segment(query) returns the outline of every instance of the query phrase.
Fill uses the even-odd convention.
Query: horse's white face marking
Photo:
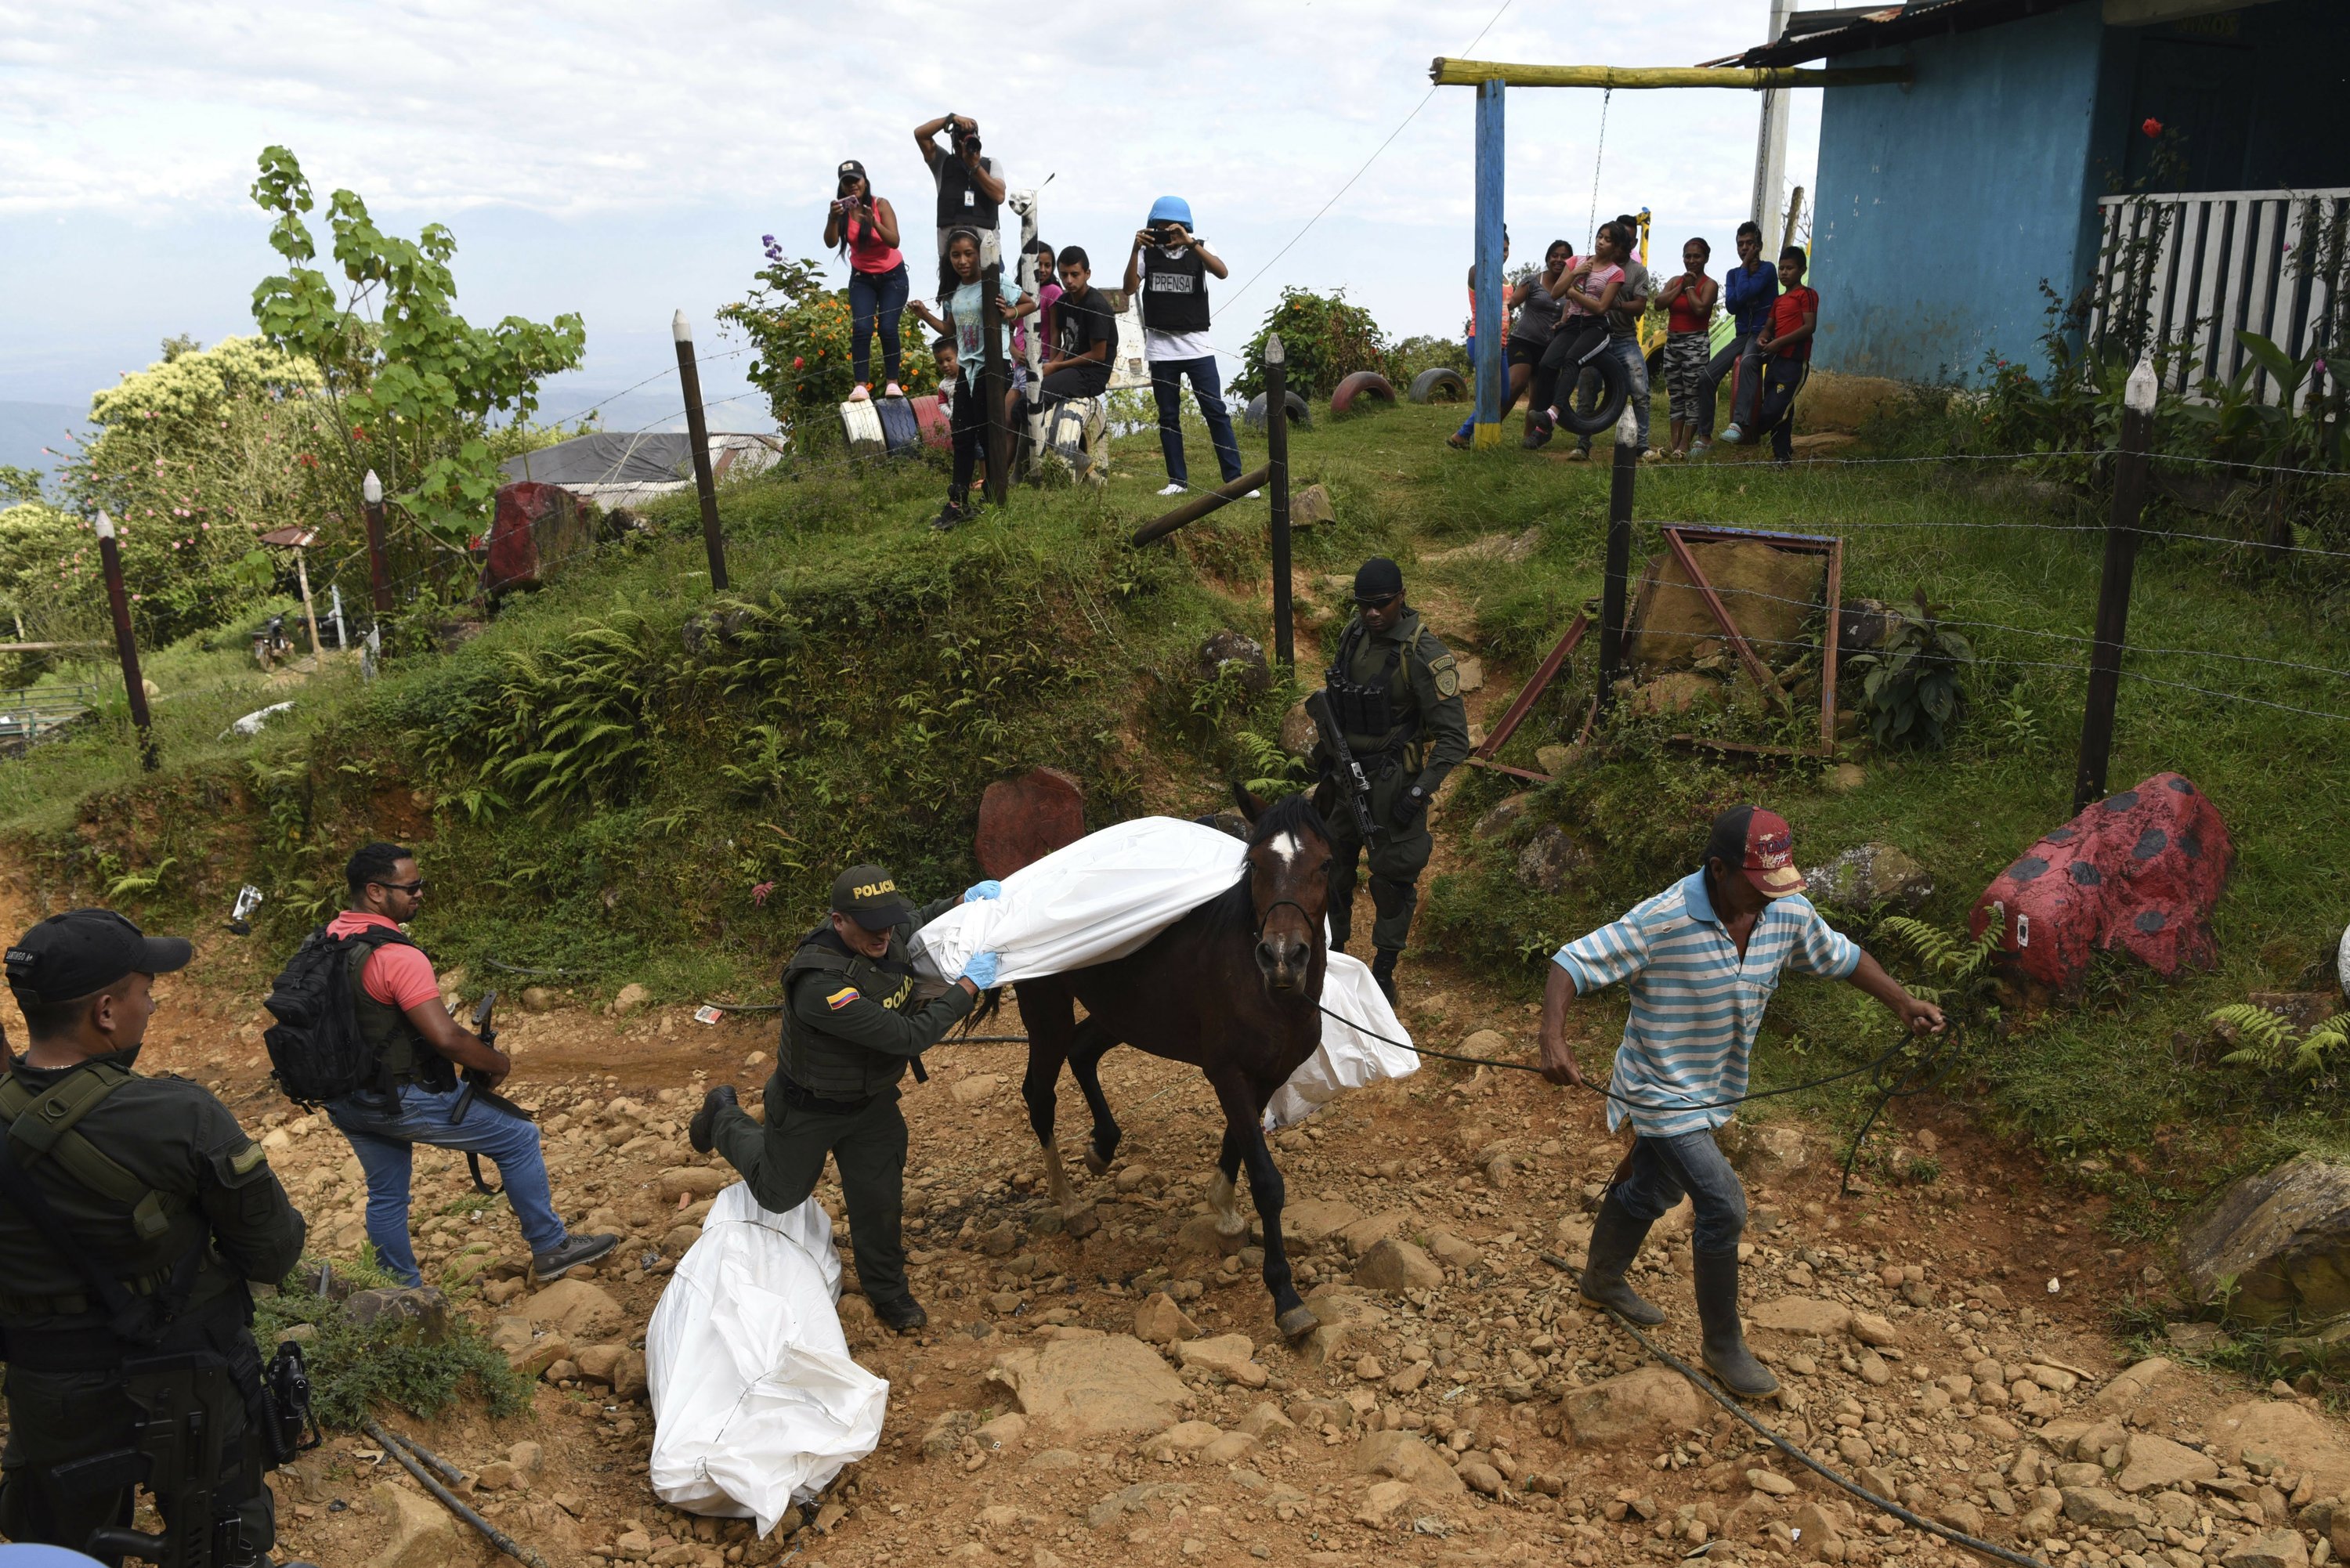
[[[1295,830],[1283,833],[1268,842],[1267,846],[1281,860],[1285,867],[1291,867],[1303,853],[1302,842]]]

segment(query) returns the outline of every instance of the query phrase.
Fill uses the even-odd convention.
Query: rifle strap
[[[107,1277],[98,1269],[86,1246],[78,1242],[65,1222],[16,1157],[8,1127],[0,1125],[0,1193],[16,1207],[59,1256],[68,1261],[84,1278],[95,1300],[102,1305],[111,1322],[123,1322],[132,1305],[130,1292],[118,1281]]]
[[[485,1195],[495,1195],[503,1191],[503,1185],[495,1186],[488,1184],[484,1178],[479,1154],[468,1151],[465,1157],[475,1190]]]
[[[109,1062],[93,1062],[66,1076],[37,1096],[14,1073],[0,1082],[0,1118],[5,1118],[16,1144],[26,1151],[26,1164],[51,1157],[76,1182],[130,1209],[133,1224],[141,1240],[151,1241],[164,1234],[172,1226],[173,1204],[95,1146],[76,1129],[78,1122],[135,1076],[130,1072]]]

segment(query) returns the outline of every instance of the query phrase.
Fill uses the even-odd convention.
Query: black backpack
[[[324,926],[313,930],[276,979],[265,1004],[277,1021],[263,1036],[280,1089],[296,1104],[311,1107],[365,1089],[389,1093],[391,1087],[381,1046],[369,1044],[360,1034],[349,987],[351,945],[358,942],[371,950],[386,943],[414,945],[400,932],[373,926],[343,937],[331,937]]]

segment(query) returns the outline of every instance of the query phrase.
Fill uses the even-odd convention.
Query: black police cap
[[[1403,581],[1399,566],[1391,558],[1371,557],[1360,566],[1354,579],[1353,597],[1357,603],[1378,602],[1402,594]]]
[[[82,909],[54,915],[27,930],[5,953],[9,986],[22,1003],[51,1007],[97,993],[133,972],[157,974],[177,971],[192,961],[192,945],[183,938],[145,936],[129,919],[108,909]]]
[[[885,930],[909,919],[916,912],[912,905],[898,891],[893,877],[880,866],[867,864],[848,867],[837,877],[833,886],[830,908],[834,912],[847,915],[868,931]]]

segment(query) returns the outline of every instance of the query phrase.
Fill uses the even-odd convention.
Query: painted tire
[[[1285,391],[1284,400],[1292,426],[1310,429],[1310,408],[1296,391]],[[1252,431],[1262,431],[1267,427],[1265,394],[1260,392],[1247,405],[1243,417],[1245,425]]]
[[[1334,416],[1346,414],[1353,410],[1357,400],[1367,398],[1378,400],[1392,406],[1396,400],[1393,387],[1383,375],[1374,371],[1358,371],[1343,378],[1331,397],[1331,411]]]
[[[1574,381],[1564,372],[1561,377],[1562,401],[1559,426],[1575,434],[1596,436],[1612,431],[1629,401],[1629,375],[1621,360],[1611,352],[1604,351],[1590,361],[1587,367],[1597,374],[1601,382],[1601,394],[1595,407],[1586,413],[1575,409],[1572,394]]]
[[[1465,400],[1470,395],[1469,383],[1459,372],[1445,367],[1432,367],[1419,372],[1411,382],[1409,393],[1409,400],[1416,404],[1425,404],[1437,401],[1456,402]]]

